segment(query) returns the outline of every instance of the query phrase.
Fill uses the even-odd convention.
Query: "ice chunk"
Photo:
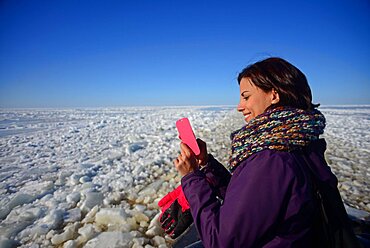
[[[122,208],[103,208],[96,214],[95,221],[98,225],[119,225],[126,224],[126,221],[127,215]]]
[[[21,234],[21,237],[30,236],[34,237],[47,234],[51,229],[57,229],[63,222],[63,211],[54,209],[50,213],[40,220],[36,222],[34,226],[32,228],[24,230]]]
[[[51,193],[53,188],[54,188],[54,183],[51,181],[47,181],[31,181],[26,183],[20,190],[20,192],[28,193],[34,196],[35,198],[39,199],[46,195]],[[42,172],[45,173],[45,171]],[[44,177],[43,180],[45,180]]]
[[[144,237],[140,237],[138,238],[134,238],[133,240],[134,244],[142,246],[146,243],[147,243],[147,239],[144,238]]]
[[[74,192],[72,193],[68,195],[67,194],[66,200],[68,203],[72,203],[75,204],[79,201],[80,201],[81,194],[78,192]]]
[[[161,179],[159,180],[158,180],[148,185],[146,188],[139,192],[139,195],[147,195],[151,196],[155,194],[162,185],[164,182],[165,181]]]
[[[127,226],[132,230],[137,229],[138,227],[136,221],[134,217],[130,217],[132,218],[129,218],[125,221],[127,221]]]
[[[55,229],[62,223],[63,217],[63,211],[58,209],[53,209],[48,215],[44,217],[44,223],[48,225],[50,228],[51,229]]]
[[[147,232],[145,234],[150,237],[159,236],[164,234],[164,232],[160,225],[159,218],[160,217],[160,213],[158,213],[151,221],[148,228]]]
[[[165,239],[163,237],[159,236],[156,236],[152,239],[154,243],[154,245],[158,246],[162,244],[165,244]]]
[[[139,204],[135,206],[135,209],[140,212],[144,212],[146,210],[146,206],[145,205],[141,205]]]
[[[4,219],[11,211],[11,210],[17,206],[29,203],[35,200],[36,197],[33,196],[28,194],[21,193],[17,193],[15,197],[7,203],[4,207],[0,209],[0,219]]]
[[[69,240],[73,238],[73,231],[71,229],[67,229],[66,231],[60,234],[58,234],[52,237],[51,241],[53,245],[58,245],[66,241],[67,240]]]
[[[76,233],[76,231],[80,223],[76,223],[72,225],[66,227],[64,232],[60,234],[54,235],[51,240],[51,243],[54,245],[58,245],[68,240],[73,239],[73,238]]]
[[[25,206],[21,208],[14,209],[1,224],[0,227],[0,235],[4,237],[11,238],[12,238],[20,232],[21,232],[20,236],[26,237],[32,231],[32,227],[26,228],[29,226],[42,214],[42,210],[39,208],[32,208],[26,209],[27,206]],[[26,233],[22,234],[23,230]],[[23,229],[28,228],[25,230]]]
[[[109,197],[104,199],[104,204],[107,205],[112,204],[116,205],[120,203],[122,200],[124,195],[120,192],[113,192],[113,193],[109,195]]]
[[[0,230],[0,232],[1,238],[5,238],[8,239],[12,238],[32,223],[31,221],[19,221],[21,222],[11,223],[1,223]]]
[[[139,192],[140,197],[141,196],[154,195],[156,194],[156,190],[148,186],[147,188]]]
[[[64,217],[64,222],[68,223],[72,223],[78,221],[82,220],[81,219],[81,210],[79,208],[75,208],[73,209],[72,209],[68,211],[67,212]]]
[[[3,248],[11,248],[19,246],[19,244],[15,241],[11,239],[7,239],[2,237],[0,237],[0,247]]]
[[[87,248],[98,248],[102,247],[109,248],[127,248],[131,247],[133,242],[132,241],[133,237],[130,233],[114,232],[103,232],[96,237],[88,241],[84,247]]]
[[[96,206],[94,207],[87,213],[85,217],[82,221],[82,223],[92,223],[94,221],[96,213],[98,212],[99,208],[100,207]]]
[[[13,219],[17,219],[18,222],[26,221],[30,221],[32,223],[36,223],[33,225],[31,225],[20,232],[21,233],[17,236],[21,238],[21,239],[27,237],[38,237],[38,236],[46,234],[48,230],[45,231],[42,227],[42,225],[38,224],[38,221],[34,222],[34,221],[42,215],[44,211],[40,208],[31,208],[18,215],[18,218],[11,218]]]
[[[70,182],[72,185],[76,185],[80,183],[80,181],[79,181],[81,177],[81,176],[76,174],[72,174],[70,177]]]
[[[89,169],[95,166],[94,164],[88,163],[79,164],[81,165],[79,166],[83,169]]]
[[[138,166],[137,164],[132,172],[133,175],[139,175],[144,169],[145,171],[145,167],[142,165],[138,164]]]
[[[365,221],[369,219],[370,219],[370,213],[365,211],[353,208],[346,205],[345,204],[345,208],[349,217],[353,220],[358,222]]]
[[[79,240],[83,243],[90,239],[95,235],[95,231],[93,225],[91,224],[86,224],[85,226],[81,227],[78,231],[78,232],[81,236],[80,235]]]
[[[98,206],[102,204],[103,202],[103,194],[100,192],[90,192],[86,193],[86,198],[80,207],[82,211],[83,212],[85,213],[90,211],[94,206]]]
[[[140,225],[139,223],[140,227],[148,227],[148,222],[144,221],[140,221]]]
[[[149,222],[149,218],[144,214],[140,212],[136,211],[133,211],[132,214],[136,221],[139,223],[142,221]]]
[[[126,152],[129,154],[131,154],[139,150],[143,149],[147,146],[147,142],[135,142],[131,144],[127,147]]]
[[[81,183],[91,182],[91,178],[90,177],[85,175],[86,176],[81,177],[79,180],[80,184]]]
[[[64,243],[63,248],[77,248],[78,246],[76,242],[77,241],[72,240],[68,240],[68,241]]]
[[[151,196],[147,196],[145,197],[144,198],[143,203],[145,204],[149,204],[152,200]]]

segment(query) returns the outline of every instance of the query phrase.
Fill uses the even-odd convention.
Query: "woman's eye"
[[[244,100],[248,100],[249,96],[247,96],[242,98],[244,98]]]

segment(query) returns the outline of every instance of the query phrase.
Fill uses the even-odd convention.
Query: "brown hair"
[[[241,73],[237,76],[239,85],[242,78],[248,78],[258,87],[267,92],[273,89],[277,91],[281,100],[273,106],[288,106],[306,110],[311,110],[319,106],[319,104],[312,104],[312,94],[305,75],[297,68],[285,60],[277,57],[273,57],[254,63],[243,69]]]

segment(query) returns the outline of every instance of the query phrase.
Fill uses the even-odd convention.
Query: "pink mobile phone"
[[[193,131],[189,121],[188,118],[183,118],[176,121],[176,126],[179,134],[179,138],[187,145],[189,146],[196,156],[200,154],[200,150],[198,145]]]

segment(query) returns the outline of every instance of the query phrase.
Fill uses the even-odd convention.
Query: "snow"
[[[0,247],[10,247],[17,245],[24,247],[48,247],[55,245],[66,247],[123,247],[164,247],[170,244],[159,224],[159,211],[157,203],[163,196],[178,185],[180,179],[171,161],[178,155],[179,142],[175,124],[176,120],[185,117],[189,118],[197,136],[205,140],[210,151],[226,165],[229,148],[229,133],[243,125],[242,117],[237,114],[234,107],[220,106],[216,107],[164,107],[69,109],[50,109],[0,110]],[[328,144],[327,158],[334,171],[339,174],[340,189],[353,193],[348,195],[348,203],[357,208],[370,210],[368,178],[370,174],[368,167],[370,154],[370,106],[350,107],[321,107],[327,119],[326,137]]]

